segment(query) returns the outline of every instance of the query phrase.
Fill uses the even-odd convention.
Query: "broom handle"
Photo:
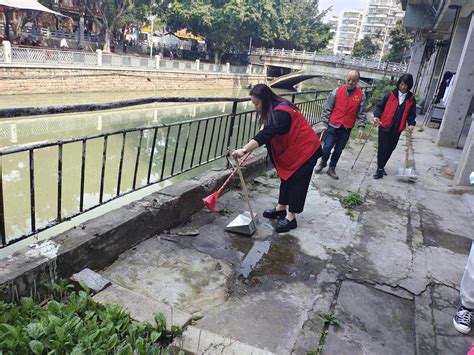
[[[251,207],[249,195],[245,181],[241,169],[238,169],[238,172],[243,191],[246,201],[248,205],[249,210],[252,222],[255,228],[256,228],[256,223],[255,223],[253,211]],[[238,161],[236,158],[235,160],[238,165]]]
[[[411,141],[411,133],[409,133],[407,137],[406,146],[406,150],[405,159],[404,168],[406,169],[408,168],[409,150],[411,148],[409,148]]]
[[[250,155],[250,153],[248,153],[235,168],[231,173],[216,193],[220,195],[226,186],[233,177],[238,170],[240,170],[241,165],[247,160]]]

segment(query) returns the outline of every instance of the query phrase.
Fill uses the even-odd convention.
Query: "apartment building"
[[[381,59],[389,48],[389,36],[390,32],[396,25],[397,21],[402,21],[404,16],[404,11],[402,10],[398,0],[368,0],[364,13],[364,16],[359,34],[359,40],[367,36],[371,38],[374,42],[378,44],[380,49],[376,56],[377,59]]]

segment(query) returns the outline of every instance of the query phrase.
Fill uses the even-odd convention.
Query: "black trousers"
[[[317,162],[318,158],[322,156],[322,149],[321,146],[287,181],[281,180],[279,198],[278,203],[282,205],[289,205],[288,211],[294,213],[301,213],[303,210],[309,186],[314,168]]]
[[[400,136],[401,132],[397,129],[389,131],[388,132],[379,127],[378,134],[378,140],[377,163],[377,169],[383,169],[390,158],[398,143]]]
[[[325,133],[323,137],[324,143],[322,159],[323,161],[327,162],[330,156],[332,150],[333,150],[329,166],[336,167],[338,161],[349,139],[352,128],[345,128],[341,126],[337,128],[329,126]]]

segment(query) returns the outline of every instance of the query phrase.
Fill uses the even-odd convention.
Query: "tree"
[[[112,32],[115,26],[121,21],[123,17],[130,14],[137,0],[81,0],[86,9],[93,17],[95,22],[102,27],[105,33],[105,41],[103,50],[106,52],[110,52],[110,43],[112,36]]]
[[[406,54],[410,47],[410,44],[413,39],[412,33],[407,33],[402,26],[401,21],[398,21],[395,27],[391,30],[389,34],[390,38],[389,43],[389,49],[388,53],[384,57],[384,61],[393,62],[402,62],[404,59]]]
[[[329,33],[329,26],[322,23],[322,18],[326,12],[318,12],[318,0],[301,0],[297,1],[285,0],[263,0],[259,1],[251,0],[172,0],[167,12],[166,21],[171,30],[186,28],[196,34],[204,37],[209,49],[215,53],[215,61],[219,61],[223,53],[245,51],[251,39],[255,46],[279,46],[289,49],[301,49],[314,50],[325,47],[331,37]]]
[[[378,45],[374,43],[370,37],[367,36],[355,43],[352,51],[352,55],[356,57],[359,57],[368,58],[374,55],[379,49]]]
[[[303,0],[295,1],[287,0],[281,2],[279,21],[283,26],[283,34],[275,39],[275,46],[291,49],[316,51],[325,48],[332,37],[332,33],[330,33],[330,25],[322,23],[322,19],[328,10],[319,12],[318,7],[318,0]]]

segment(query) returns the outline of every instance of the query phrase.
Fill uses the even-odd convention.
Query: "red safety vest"
[[[347,94],[347,89],[346,85],[343,85],[338,88],[336,95],[335,103],[331,114],[329,119],[329,123],[335,126],[341,126],[341,125],[345,128],[353,128],[355,124],[360,106],[363,98],[363,92],[359,87],[355,88],[353,93],[349,97]]]
[[[380,124],[383,128],[387,128],[391,127],[395,114],[399,104],[398,97],[396,97],[392,91],[390,93],[383,111],[380,118]],[[406,121],[411,108],[413,104],[414,100],[413,95],[407,100],[405,100],[405,106],[400,123],[399,128],[399,132],[402,132],[406,127]]]
[[[319,148],[321,143],[317,135],[301,112],[288,105],[282,104],[278,104],[273,110],[280,110],[289,113],[291,117],[291,124],[288,134],[275,136],[271,141],[272,156],[277,171],[280,178],[284,180],[288,180]]]

